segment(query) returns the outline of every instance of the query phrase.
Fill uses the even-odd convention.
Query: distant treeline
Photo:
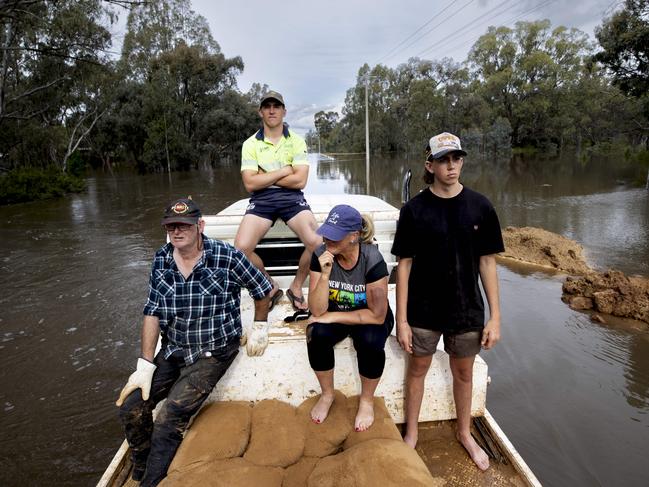
[[[553,29],[549,21],[517,22],[514,28],[492,27],[473,44],[466,60],[461,65],[448,58],[433,61],[413,58],[393,69],[379,64],[371,68],[366,64],[359,69],[356,85],[347,91],[342,114],[321,111],[315,115],[315,130],[308,134],[309,145],[324,152],[357,152],[365,150],[365,90],[368,89],[370,151],[422,152],[429,137],[442,131],[451,131],[459,135],[475,150],[488,154],[523,148],[553,153],[569,148],[573,150],[606,150],[614,147],[647,146],[649,133],[649,1],[627,0],[622,9],[608,18],[596,30],[597,46],[581,30],[561,26]]]
[[[34,168],[49,172],[53,166],[63,173],[73,173],[88,162],[110,169],[116,164],[133,166],[140,172],[184,170],[235,153],[239,145],[260,125],[256,109],[263,87],[256,85],[245,95],[237,89],[236,78],[244,68],[241,57],[225,58],[211,33],[205,18],[192,11],[189,0],[157,0],[153,2],[136,2],[89,0],[62,0],[56,1],[14,0],[0,2],[0,174]],[[119,13],[128,15],[121,54],[111,52],[111,29]]]
[[[74,178],[89,164],[111,170],[116,165],[134,167],[140,172],[184,170],[236,156],[241,143],[258,127],[257,105],[265,86],[255,84],[248,93],[240,93],[235,80],[245,67],[241,57],[225,58],[204,17],[192,11],[190,0],[158,0],[150,2],[115,0],[0,0],[0,203],[28,200],[77,189]],[[649,0],[627,0],[623,8],[604,21],[597,32],[598,48],[579,30],[558,27],[552,30],[548,21],[517,23],[515,28],[492,27],[474,44],[465,63],[412,59],[394,69],[381,65],[360,67],[356,86],[348,90],[342,114],[321,112],[315,115],[315,130],[308,135],[313,146],[328,151],[360,152],[364,150],[364,89],[368,86],[372,151],[419,151],[429,135],[442,130],[454,131],[485,152],[527,146],[544,150],[588,147],[619,142],[632,145],[646,144],[649,113],[647,50],[649,43]],[[113,40],[110,31],[119,13],[128,15],[121,53],[110,52]],[[51,181],[55,188],[43,188],[43,181]],[[57,171],[66,177],[54,177]]]

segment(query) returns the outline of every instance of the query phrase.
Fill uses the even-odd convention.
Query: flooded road
[[[0,299],[0,486],[94,485],[122,441],[114,401],[138,357],[140,324],[151,258],[165,237],[158,223],[164,205],[177,196],[191,194],[208,215],[245,196],[236,163],[200,172],[137,177],[97,175],[89,178],[89,192],[59,200],[0,208],[1,251],[0,274],[6,285]],[[503,311],[503,342],[485,355],[492,379],[487,406],[545,486],[646,485],[649,469],[645,454],[649,448],[649,326],[620,320],[606,325],[591,323],[587,315],[572,311],[560,301],[562,277],[519,266],[499,266]],[[606,161],[584,164],[568,161],[506,161],[477,164],[466,161],[463,182],[488,196],[496,206],[503,226],[538,226],[581,242],[591,265],[600,268],[612,267],[649,277],[649,193],[626,184],[635,173],[630,168],[614,167]],[[306,193],[364,193],[366,188],[364,159],[314,163]],[[413,168],[413,190],[421,188],[419,160],[373,159],[370,193],[399,207],[402,170]]]

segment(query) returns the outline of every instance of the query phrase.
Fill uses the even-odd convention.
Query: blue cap
[[[336,205],[329,213],[324,223],[318,229],[316,233],[324,237],[329,240],[336,241],[340,241],[349,233],[355,231],[360,231],[362,228],[362,218],[360,213],[354,208],[348,205]]]

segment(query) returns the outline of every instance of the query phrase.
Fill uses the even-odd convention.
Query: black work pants
[[[154,373],[149,400],[143,401],[140,388],[130,394],[120,408],[120,419],[123,425],[127,441],[131,449],[131,455],[134,467],[134,478],[141,476],[141,487],[155,486],[166,476],[167,470],[182,440],[183,434],[191,418],[199,409],[216,384],[228,369],[238,352],[238,339],[218,352],[212,352],[214,356],[201,358],[186,367],[181,353],[175,353],[165,360],[162,350],[156,355],[154,362],[157,367]],[[152,413],[156,405],[166,397],[167,399],[153,422]]]

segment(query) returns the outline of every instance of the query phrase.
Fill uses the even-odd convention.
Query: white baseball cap
[[[429,146],[426,148],[429,153],[428,159],[439,159],[451,152],[457,152],[464,156],[468,155],[461,147],[460,139],[456,136],[447,132],[446,132],[430,137]]]

